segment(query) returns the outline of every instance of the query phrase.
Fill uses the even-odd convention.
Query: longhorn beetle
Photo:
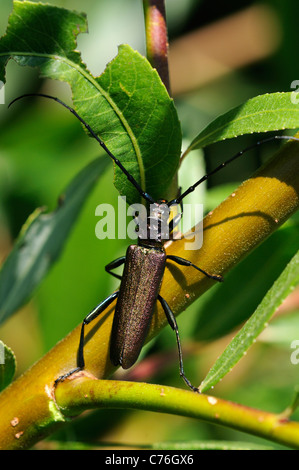
[[[147,336],[155,304],[157,299],[161,304],[171,328],[175,331],[179,358],[180,375],[188,386],[195,392],[199,391],[197,387],[193,386],[184,373],[181,346],[177,323],[174,315],[165,299],[160,294],[160,288],[167,260],[173,261],[179,265],[194,268],[215,281],[223,281],[222,275],[208,273],[189,261],[180,257],[166,254],[164,246],[165,239],[163,229],[163,224],[167,223],[170,235],[181,218],[183,211],[182,200],[199,185],[224,167],[255,147],[275,139],[295,140],[299,141],[295,136],[273,136],[259,141],[244,150],[240,151],[232,157],[201,178],[181,194],[170,201],[162,199],[155,201],[139,184],[116,157],[111,153],[105,144],[96,134],[90,126],[78,114],[75,110],[57,98],[49,95],[37,93],[29,93],[21,96],[12,101],[9,106],[19,99],[29,96],[38,96],[54,100],[70,111],[83,125],[96,140],[137,190],[142,198],[153,207],[152,211],[147,213],[146,233],[138,233],[138,245],[129,245],[126,254],[105,266],[106,271],[121,281],[120,288],[109,296],[92,310],[84,319],[82,323],[77,359],[77,367],[57,379],[55,383],[63,380],[75,372],[84,369],[85,365],[84,356],[84,327],[99,316],[113,301],[117,298],[110,345],[110,360],[116,366],[120,365],[124,369],[130,368],[136,361]],[[181,206],[181,212],[168,222],[169,208],[175,204]],[[112,272],[112,270],[124,264],[124,268],[122,276]]]

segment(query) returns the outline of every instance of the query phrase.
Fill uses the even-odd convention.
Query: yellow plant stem
[[[280,415],[262,411],[244,406],[211,396],[165,386],[141,383],[100,380],[91,379],[86,377],[82,377],[67,381],[57,387],[56,396],[57,401],[67,416],[74,416],[87,409],[100,408],[132,408],[174,414],[204,420],[215,424],[227,426],[265,438],[275,442],[299,449],[299,423],[290,421]]]
[[[245,182],[226,200],[216,209],[204,219],[203,230],[204,243],[202,249],[195,251],[186,250],[184,239],[171,243],[167,249],[167,253],[188,259],[201,268],[212,273],[225,275],[231,268],[265,239],[299,208],[299,147],[297,142],[289,142],[274,157],[250,179]],[[80,326],[74,330],[29,370],[0,394],[0,448],[27,448],[65,420],[54,399],[54,380],[75,367],[80,331]],[[215,283],[191,267],[176,266],[170,261],[162,283],[161,294],[176,315],[183,311],[195,299]],[[114,305],[86,328],[85,356],[86,368],[96,378],[108,378],[114,369],[109,359],[109,347]],[[166,323],[165,314],[158,305],[154,314],[148,339],[155,335]],[[87,314],[83,311],[82,318]]]

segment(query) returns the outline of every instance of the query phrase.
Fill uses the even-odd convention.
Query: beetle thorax
[[[141,244],[144,242],[149,243],[158,244],[164,241],[169,239],[169,221],[170,209],[165,200],[160,200],[152,204],[151,204],[146,216],[146,220],[140,220],[139,217],[137,222],[138,226],[138,239]]]

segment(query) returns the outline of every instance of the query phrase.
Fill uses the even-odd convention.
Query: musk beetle
[[[57,98],[49,95],[37,93],[30,93],[16,98],[10,105],[21,98],[29,96],[38,96],[54,100],[69,110],[83,125],[95,139],[120,169],[146,202],[153,209],[147,213],[146,229],[138,233],[138,244],[129,246],[125,255],[108,264],[105,268],[108,273],[121,280],[120,288],[95,307],[84,319],[82,324],[77,359],[77,367],[56,380],[56,383],[63,380],[75,372],[84,369],[85,365],[84,356],[84,327],[99,316],[113,301],[117,299],[110,343],[110,360],[116,366],[120,365],[124,369],[130,368],[136,361],[147,336],[156,301],[160,302],[171,327],[175,331],[178,350],[180,375],[188,387],[198,393],[198,388],[191,384],[184,372],[182,354],[178,326],[174,315],[165,299],[159,293],[167,260],[175,262],[179,265],[192,267],[215,281],[223,281],[222,275],[208,273],[189,261],[180,257],[166,254],[164,244],[166,240],[163,228],[166,224],[168,231],[168,235],[172,235],[174,229],[178,224],[183,213],[182,201],[189,194],[195,190],[197,186],[248,151],[257,146],[275,139],[299,140],[292,136],[273,136],[259,141],[244,150],[239,152],[229,159],[201,178],[186,190],[170,201],[162,200],[155,201],[139,184],[116,157],[111,153],[104,143],[84,120],[79,116],[75,110]],[[180,206],[181,211],[169,221],[169,208],[174,205]],[[123,275],[121,276],[111,271],[124,264]],[[137,232],[139,227],[137,219]]]

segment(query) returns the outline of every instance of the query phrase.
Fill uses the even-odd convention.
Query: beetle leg
[[[167,259],[171,260],[175,262],[180,265],[185,266],[189,266],[193,267],[208,277],[217,281],[221,282],[223,281],[223,277],[220,275],[216,275],[210,274],[198,267],[188,260],[185,259],[177,256],[171,255],[167,255]]]
[[[85,326],[98,317],[112,302],[118,296],[119,292],[118,290],[109,296],[90,312],[84,319],[82,323],[80,335],[80,339],[78,351],[77,362],[77,368],[73,369],[64,375],[60,376],[59,378],[54,381],[56,386],[58,382],[62,381],[69,376],[78,371],[84,369],[85,365],[84,356],[84,332]]]
[[[179,223],[182,217],[182,213],[179,213],[170,221],[169,226],[169,235],[172,235],[174,230]],[[176,240],[173,237],[173,235],[172,238],[172,240]]]
[[[194,391],[199,393],[199,389],[191,384],[191,383],[186,376],[184,372],[183,365],[183,360],[180,340],[177,322],[173,313],[165,299],[158,295],[158,299],[160,302],[166,315],[169,324],[174,331],[175,331],[178,349],[179,358],[180,370],[180,375],[183,379],[188,387],[192,389]]]
[[[173,232],[175,228],[179,223],[181,219],[183,216],[183,203],[181,200],[179,203],[181,211],[181,212],[176,215],[175,216],[170,222],[169,225],[169,233],[170,235],[174,233]],[[178,191],[178,198],[181,194],[181,186]],[[175,241],[176,239],[172,237],[172,241],[173,239]]]
[[[121,257],[111,262],[107,265],[105,267],[106,272],[107,272],[118,279],[122,280],[120,279],[123,278],[119,275],[115,273],[111,272],[111,270],[116,268],[120,266],[125,263],[126,257],[124,256]]]

